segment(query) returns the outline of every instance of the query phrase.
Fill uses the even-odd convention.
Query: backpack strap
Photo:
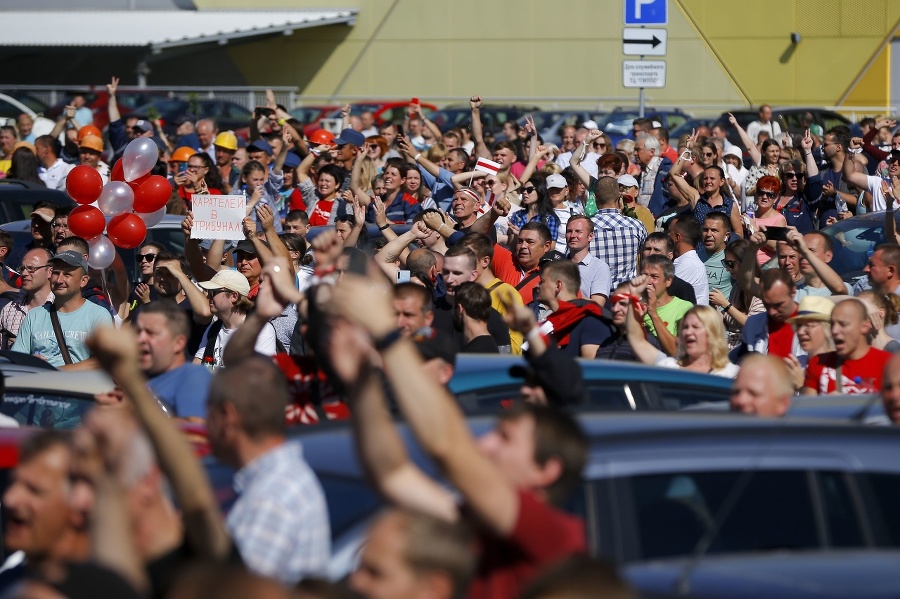
[[[207,344],[204,351],[203,362],[206,363],[208,358],[210,359],[214,359],[214,354],[216,339],[223,326],[223,320],[217,320],[211,324],[207,330]]]
[[[65,341],[57,311],[56,306],[51,304],[47,306],[53,328],[64,363],[68,365],[73,363],[72,359]]]

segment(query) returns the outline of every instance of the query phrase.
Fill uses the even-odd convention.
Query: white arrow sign
[[[667,29],[623,28],[623,53],[626,55],[635,55],[662,56],[666,55]]]

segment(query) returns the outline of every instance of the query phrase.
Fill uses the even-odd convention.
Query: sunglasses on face
[[[524,187],[521,191],[525,194],[529,194],[535,191],[536,188],[532,186],[528,186],[530,187]]]
[[[730,269],[736,267],[738,263],[736,260],[723,260],[723,265],[728,268]]]
[[[704,152],[701,154],[705,157],[714,157],[715,155],[714,153],[710,152]]]
[[[226,292],[227,290],[223,288],[218,288],[220,289],[208,290],[207,291],[207,297],[212,298],[216,296],[221,293]]]
[[[156,258],[156,254],[150,253],[148,254],[139,254],[138,257],[139,262],[146,262],[150,263],[154,262]]]
[[[777,196],[774,192],[766,191],[761,191],[757,194],[761,197],[769,198],[773,198]]]
[[[606,144],[601,142],[602,143],[595,143],[594,142],[593,147],[598,148],[605,148],[606,146]]]

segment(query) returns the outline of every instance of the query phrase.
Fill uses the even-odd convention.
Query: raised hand
[[[481,108],[483,104],[483,98],[479,95],[473,95],[470,99],[470,108],[477,110]]]
[[[265,89],[266,100],[266,104],[267,108],[274,110],[278,109],[277,108],[277,104],[274,92],[272,89]]]
[[[263,230],[268,231],[274,229],[274,214],[270,206],[266,203],[262,203],[256,206],[256,213]]]
[[[341,106],[341,117],[344,118],[349,117],[351,113],[351,105],[348,103],[346,103]]]
[[[589,144],[602,137],[603,133],[598,129],[593,129],[588,132],[585,141]]]
[[[113,76],[110,83],[106,85],[107,90],[110,96],[116,96],[117,89],[119,82],[119,78]]]
[[[334,265],[343,250],[343,246],[341,242],[338,238],[334,230],[326,230],[315,237],[312,241],[312,245],[314,253],[314,257],[317,268],[328,268]]]
[[[190,236],[193,223],[193,216],[191,212],[188,212],[181,224],[182,231],[185,237],[189,238]]]
[[[732,113],[728,113],[728,120],[731,125],[735,127],[739,127],[739,124],[736,118]]]
[[[800,142],[800,147],[806,152],[811,152],[813,145],[813,139],[810,130],[806,129],[803,137]]]

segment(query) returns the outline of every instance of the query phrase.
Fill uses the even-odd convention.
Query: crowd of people
[[[891,423],[900,419],[900,247],[894,225],[895,186],[900,180],[900,139],[891,120],[863,121],[863,138],[842,127],[783,133],[766,105],[746,131],[730,120],[742,143],[734,146],[720,125],[671,140],[666,129],[650,119],[634,119],[632,137],[616,144],[592,123],[563,129],[561,147],[543,143],[531,120],[486,133],[480,117],[482,97],[471,97],[471,126],[442,131],[412,102],[403,121],[378,123],[344,106],[342,131],[303,134],[303,127],[268,92],[266,105],[255,110],[247,141],[209,119],[180,121],[175,140],[145,116],[118,113],[116,78],[108,86],[110,123],[105,137],[79,105],[68,106],[52,134],[29,140],[27,126],[0,128],[0,171],[60,190],[73,164],[91,165],[107,179],[129,140],[147,136],[160,147],[157,167],[173,184],[167,213],[182,215],[183,252],[149,239],[137,250],[139,280],[131,283],[120,258],[103,274],[90,268],[88,243],[68,230],[69,209],[42,202],[33,207],[30,243],[20,246],[0,231],[2,348],[39,356],[61,370],[105,369],[118,385],[72,434],[45,430],[26,439],[2,502],[7,516],[3,544],[13,556],[0,571],[0,587],[61,594],[116,588],[119,596],[339,596],[349,590],[365,597],[631,597],[629,588],[606,562],[588,556],[584,522],[557,507],[577,483],[588,452],[585,436],[566,408],[588,400],[577,358],[630,361],[733,379],[732,410],[762,417],[782,417],[796,394],[881,393]],[[369,481],[390,506],[372,525],[346,589],[324,580],[330,553],[329,514],[322,487],[287,428],[347,419]],[[523,355],[529,369],[518,402],[503,413],[492,431],[475,440],[448,386],[459,353]],[[885,211],[884,240],[872,246],[863,279],[850,287],[829,264],[844,240],[822,230],[835,221],[867,211]],[[192,238],[192,199],[203,194],[243,194],[247,209],[240,243]],[[225,516],[182,428],[203,425],[214,456],[235,470],[236,501]],[[415,465],[393,423],[397,412],[455,493]]]

